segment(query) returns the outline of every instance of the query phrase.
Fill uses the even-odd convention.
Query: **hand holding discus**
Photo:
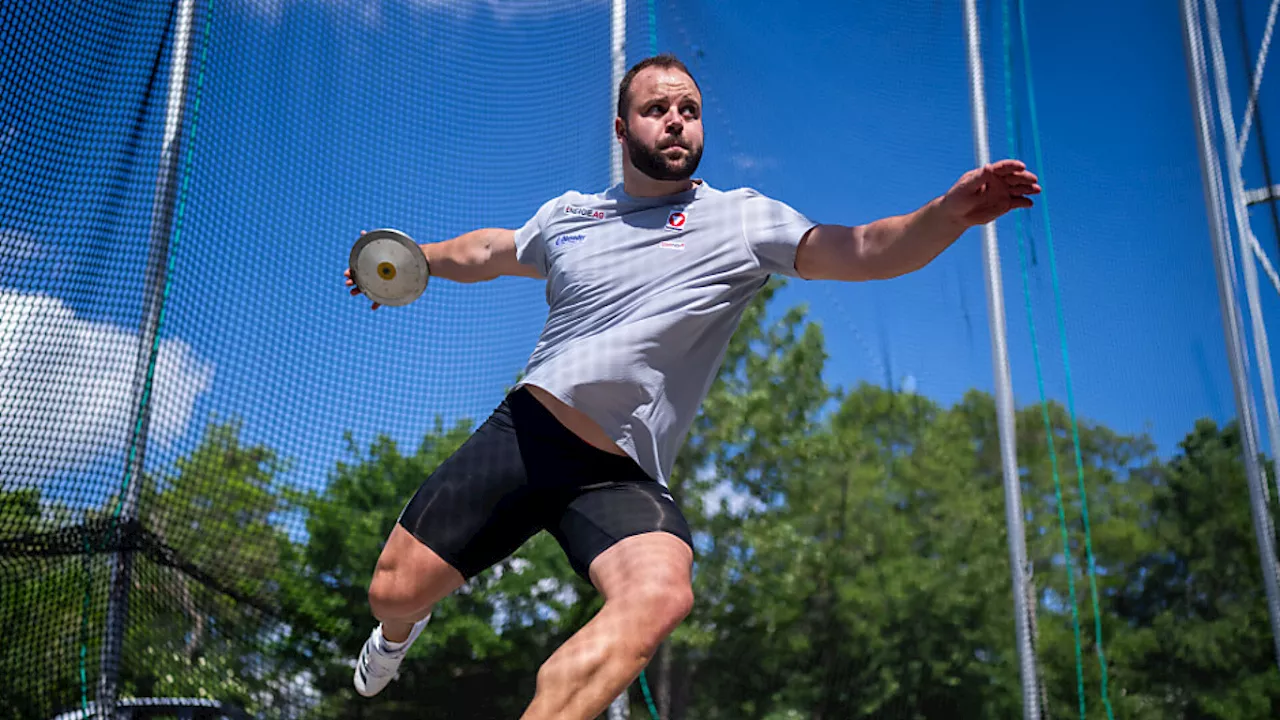
[[[352,296],[363,294],[373,302],[371,309],[375,310],[382,305],[401,306],[412,303],[425,291],[430,277],[430,269],[422,249],[404,233],[389,229],[380,229],[363,233],[352,248],[349,259],[349,267],[344,274]]]

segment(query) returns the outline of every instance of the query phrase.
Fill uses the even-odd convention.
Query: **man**
[[[750,190],[720,191],[693,177],[703,150],[701,91],[685,66],[669,54],[642,60],[621,82],[614,132],[624,151],[624,182],[594,196],[571,192],[549,201],[520,230],[484,229],[423,247],[432,275],[464,283],[517,275],[547,280],[548,319],[520,384],[477,431],[427,479],[406,505],[379,558],[368,593],[373,614],[380,620],[358,658],[354,685],[365,696],[385,688],[437,602],[473,577],[507,557],[540,529],[556,536],[575,570],[605,596],[602,610],[542,665],[524,720],[594,719],[632,682],[691,607],[691,530],[665,487],[675,456],[714,378],[745,306],[773,272],[806,279],[869,280],[895,277],[925,266],[970,227],[991,221],[1012,209],[1030,207],[1039,181],[1021,162],[1008,160],[968,172],[945,194],[913,213],[854,227],[816,224],[791,208]]]

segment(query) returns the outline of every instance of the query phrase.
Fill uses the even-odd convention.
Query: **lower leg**
[[[395,643],[407,640],[414,625],[428,615],[436,603],[460,587],[464,582],[462,575],[398,524],[393,530],[375,568],[369,591],[370,610],[382,625],[382,634],[387,641]]]
[[[382,620],[381,623],[383,638],[389,642],[396,643],[404,642],[409,636],[415,624],[427,616],[429,612],[422,612],[422,617],[412,621],[396,620]]]
[[[586,625],[555,652],[540,669],[537,679],[536,695],[520,720],[591,720],[598,717],[619,694],[634,681],[645,667],[656,649],[657,643],[635,638],[638,610],[607,601],[602,610]],[[666,637],[680,621],[676,620],[660,630],[660,639]]]

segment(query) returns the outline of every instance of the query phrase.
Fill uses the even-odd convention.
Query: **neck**
[[[683,180],[673,181],[656,180],[642,173],[628,163],[623,167],[623,186],[626,193],[633,197],[658,197],[676,194],[690,190],[700,182],[691,178]]]

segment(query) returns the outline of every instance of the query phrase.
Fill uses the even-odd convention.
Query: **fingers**
[[[1020,185],[1038,185],[1039,179],[1034,173],[1026,169],[1025,165],[1019,161],[1013,160],[1005,160],[990,165],[984,168],[1011,186]]]
[[[1008,185],[1010,193],[1016,195],[1027,195],[1038,194],[1042,192],[1042,187],[1038,184],[1033,183],[1029,184],[1012,184]]]
[[[347,268],[344,272],[345,281],[345,285],[350,287],[350,296],[356,296],[361,294],[360,288],[356,286],[351,274],[351,269]],[[372,303],[371,310],[377,310],[381,305],[376,302]],[[359,235],[363,236],[367,234],[368,230],[361,230]]]
[[[1011,209],[1032,208],[1034,204],[1030,198],[1019,196],[1015,196],[1010,199],[1010,205]]]
[[[1026,171],[1026,165],[1021,161],[1013,159],[1005,159],[987,165],[986,168],[995,173],[1001,175],[1007,175],[1018,172]]]

